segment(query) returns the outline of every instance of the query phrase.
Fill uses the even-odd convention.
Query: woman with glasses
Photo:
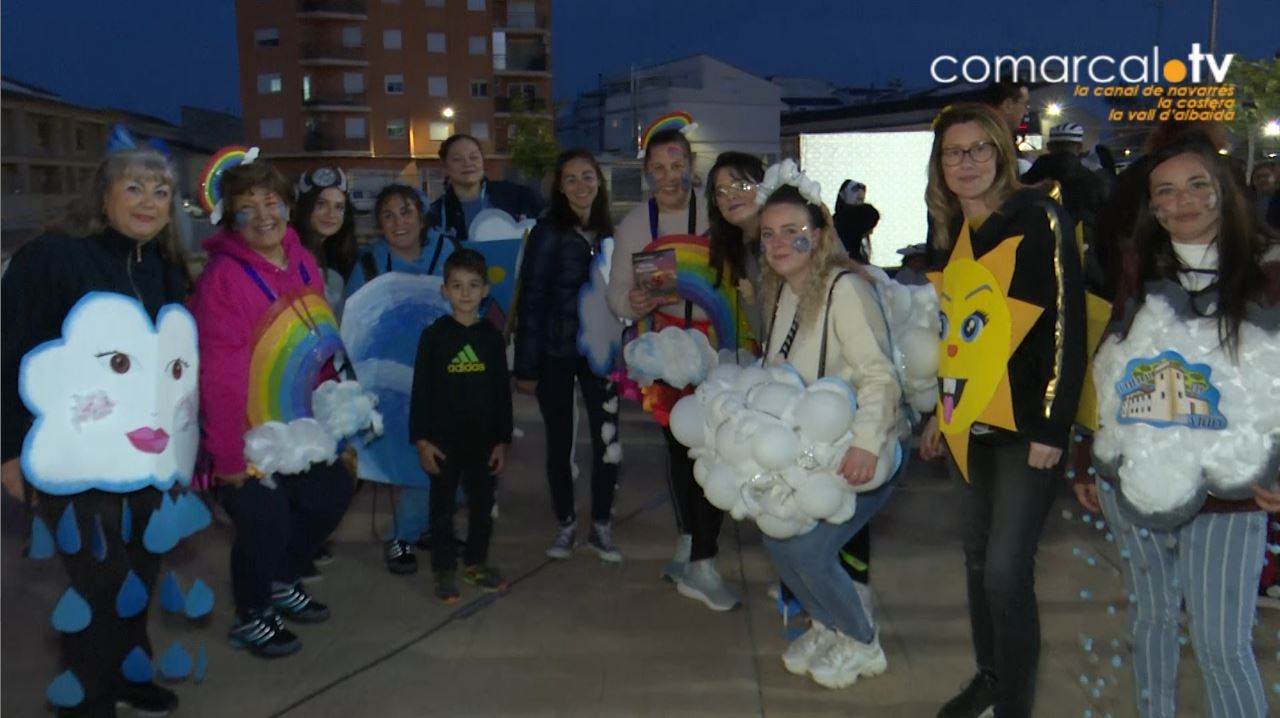
[[[736,285],[748,316],[748,321],[754,335],[761,336],[761,318],[757,291],[761,278],[761,256],[758,242],[759,222],[756,199],[756,186],[764,177],[764,165],[759,157],[745,153],[731,151],[720,154],[707,176],[707,209],[710,243],[710,264],[717,268],[717,287],[726,282]]]
[[[921,456],[929,460],[949,452],[963,520],[970,620],[978,673],[938,714],[940,718],[976,718],[993,707],[1000,718],[1032,716],[1040,648],[1039,616],[1034,587],[1035,553],[1062,471],[1062,457],[1077,410],[1085,372],[1084,292],[1079,258],[1068,223],[1058,204],[1042,191],[1019,184],[1015,152],[1005,123],[988,107],[964,103],[945,109],[935,121],[927,197],[932,223],[931,249],[942,276],[937,285],[943,318],[940,345],[938,412],[927,423],[921,441]]]

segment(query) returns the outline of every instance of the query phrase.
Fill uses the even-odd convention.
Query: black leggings
[[[121,619],[116,609],[116,598],[130,570],[140,579],[150,597],[160,568],[160,556],[149,551],[143,546],[143,534],[153,513],[161,503],[162,493],[152,487],[125,494],[92,490],[69,496],[39,495],[36,510],[51,530],[55,530],[67,506],[72,505],[81,539],[81,549],[73,554],[58,553],[72,586],[90,606],[92,619],[87,627],[77,633],[60,634],[62,659],[66,668],[74,673],[83,688],[84,698],[78,709],[86,715],[114,715],[115,702],[125,682],[121,669],[124,658],[137,645],[154,658],[147,631],[147,610],[129,619]],[[102,525],[106,554],[102,561],[96,560],[90,548],[99,518]],[[130,506],[131,534],[128,543],[122,540],[121,517],[125,502]]]
[[[692,543],[690,561],[714,558],[718,552],[718,538],[725,514],[707,500],[702,489],[693,476],[693,460],[688,457],[688,448],[680,444],[668,428],[664,427],[664,434],[668,447],[670,463],[668,472],[669,488],[678,529],[681,534],[690,534]]]
[[[239,487],[224,485],[218,489],[220,501],[235,524],[236,533],[231,552],[231,578],[236,607],[242,619],[250,612],[262,611],[271,604],[272,582],[292,584],[300,579],[320,546],[338,525],[350,503],[354,490],[354,481],[340,460],[330,464],[316,463],[307,472],[274,477],[278,488],[270,489],[257,479],[249,478]]]
[[[583,357],[542,357],[536,394],[546,433],[546,468],[555,515],[561,525],[568,525],[576,519],[574,484],[569,459],[575,442],[573,414],[575,380],[580,388],[586,408],[592,447],[591,499],[591,518],[593,522],[606,523],[610,522],[618,476],[618,463],[604,463],[605,443],[601,430],[607,421],[614,426],[614,436],[610,441],[617,441],[618,417],[605,411],[604,404],[617,398],[616,384],[593,373]]]
[[[1041,638],[1037,600],[1034,589],[1035,558],[1041,533],[1053,502],[1062,464],[1051,470],[1032,469],[1028,464],[1029,443],[1000,437],[971,437],[969,451],[969,483],[965,483],[953,465],[951,470],[959,492],[964,525],[964,549],[972,640],[979,669],[997,677],[996,715],[1000,718],[1020,718],[1031,715],[1035,694]]]

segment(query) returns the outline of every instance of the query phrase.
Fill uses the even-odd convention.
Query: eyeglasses
[[[748,180],[736,180],[726,185],[715,188],[715,196],[719,199],[726,198],[735,193],[743,194],[751,192],[756,189],[756,185]]]
[[[993,158],[995,151],[995,146],[992,142],[981,141],[967,148],[951,147],[943,148],[941,152],[942,164],[946,166],[956,166],[962,163],[966,155],[975,163],[985,163]]]

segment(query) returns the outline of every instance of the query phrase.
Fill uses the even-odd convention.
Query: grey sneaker
[[[601,560],[613,563],[618,563],[622,562],[622,556],[613,543],[610,523],[593,523],[588,542],[590,546],[599,556]]]
[[[714,611],[729,611],[739,605],[739,599],[726,585],[716,569],[715,558],[690,562],[677,583],[677,589],[682,595],[701,601]]]
[[[573,522],[560,527],[559,531],[553,543],[546,551],[546,555],[553,559],[562,560],[570,557],[576,545],[576,526]]]
[[[678,539],[674,557],[664,567],[661,575],[663,579],[676,583],[679,582],[688,564],[691,554],[692,535],[688,534],[681,534]]]

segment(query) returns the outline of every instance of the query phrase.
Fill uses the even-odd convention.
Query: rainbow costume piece
[[[745,309],[742,305],[736,286],[725,275],[719,287],[715,286],[716,274],[710,263],[709,238],[690,235],[670,235],[662,237],[646,246],[644,252],[650,252],[670,248],[675,249],[677,270],[677,293],[704,312],[707,318],[707,334],[712,346],[717,349],[754,348],[755,342],[751,334]],[[665,325],[661,312],[655,312],[636,322],[636,335],[662,329]]]
[[[287,422],[312,416],[312,394],[319,384],[336,375],[334,361],[344,353],[338,322],[322,294],[309,285],[283,294],[260,319],[255,329],[250,367],[250,381],[246,414],[250,426],[258,426],[269,421]]]
[[[637,157],[641,159],[653,136],[659,132],[667,130],[676,130],[686,134],[697,127],[690,114],[683,111],[674,111],[660,116],[648,125],[641,134],[639,138],[639,148]]]
[[[218,184],[221,174],[230,168],[245,162],[252,162],[257,156],[257,148],[251,148],[240,145],[233,145],[222,148],[212,155],[200,174],[199,201],[206,212],[212,213],[222,199]]]

